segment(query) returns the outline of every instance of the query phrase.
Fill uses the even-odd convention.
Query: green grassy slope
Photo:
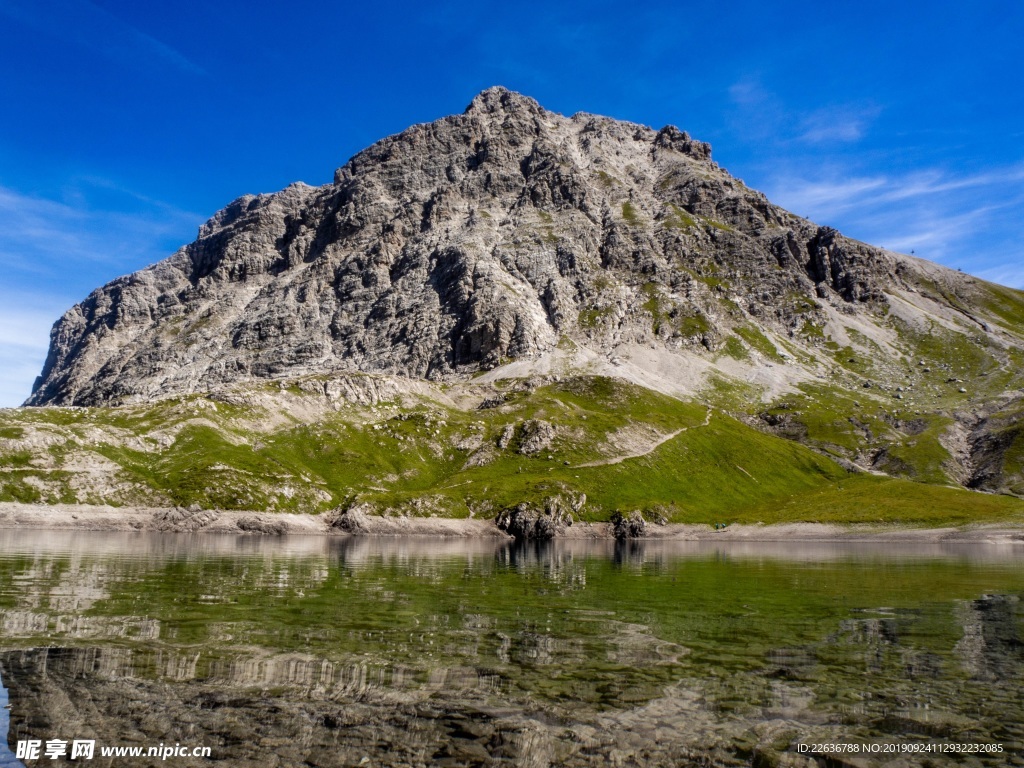
[[[913,298],[927,311],[915,316],[906,315],[906,302],[899,298],[874,314],[881,331],[871,338],[841,318],[829,328],[841,341],[826,332],[807,342],[816,357],[813,378],[763,404],[755,394],[737,393],[736,383],[726,382],[708,394],[715,403],[767,431],[803,443],[822,453],[900,478],[936,485],[958,485],[1021,496],[1024,486],[1024,293],[971,278],[955,285],[922,279]]]
[[[227,402],[194,396],[145,406],[107,409],[20,409],[0,412],[0,501],[197,505],[209,508],[320,512],[359,501],[393,514],[489,517],[521,501],[541,502],[556,495],[576,506],[579,520],[607,520],[613,512],[640,509],[650,518],[677,522],[902,521],[925,525],[986,520],[1024,520],[1024,501],[866,474],[852,475],[826,456],[790,439],[764,433],[703,404],[688,403],[613,379],[577,376],[537,387],[509,381],[478,408],[456,407],[453,400],[416,393],[369,405],[330,401],[308,380],[283,390],[275,386]],[[804,415],[817,440],[843,448],[847,424],[807,405],[827,399],[810,391],[790,408]],[[918,460],[917,466],[933,468],[919,479],[943,483],[940,456]],[[865,413],[865,423],[881,431],[887,425],[880,417]]]

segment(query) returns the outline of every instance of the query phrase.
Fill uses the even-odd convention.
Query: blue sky
[[[352,154],[386,134],[462,110],[476,92],[497,83],[520,91],[559,113],[589,111],[659,127],[670,122],[713,144],[716,161],[781,205],[862,240],[932,259],[1007,284],[1024,288],[1024,252],[1019,233],[1024,192],[1023,4],[1019,2],[820,2],[644,3],[415,3],[211,2],[191,4],[79,0],[0,0],[0,406],[13,406],[25,399],[45,357],[49,327],[63,311],[108,280],[159,260],[193,238],[200,222],[240,194],[275,191],[296,180],[323,185]]]

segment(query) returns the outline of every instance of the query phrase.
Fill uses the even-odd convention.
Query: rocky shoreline
[[[180,533],[248,534],[262,536],[306,535],[337,536],[430,536],[474,538],[513,538],[492,519],[460,519],[364,515],[341,523],[342,516],[329,513],[318,515],[309,514],[167,508],[116,507],[93,505],[39,505],[4,502],[0,503],[0,529],[24,529]],[[634,538],[687,541],[701,540],[786,542],[791,541],[987,542],[1024,545],[1024,524],[982,524],[959,527],[915,528],[897,524],[867,525],[840,525],[803,522],[767,525],[733,525],[718,529],[709,525],[648,523],[640,530],[632,524],[631,535],[623,536],[621,523],[580,523],[556,528],[551,539],[599,539]]]

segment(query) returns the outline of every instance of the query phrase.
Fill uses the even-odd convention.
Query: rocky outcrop
[[[878,279],[880,275],[892,276],[894,266],[893,259],[873,248],[850,241],[831,228],[821,226],[808,245],[809,255],[808,272],[816,284],[816,292],[819,298],[827,298],[830,291],[836,291],[846,302],[884,301],[884,289],[888,283]]]
[[[643,538],[646,534],[647,522],[639,511],[635,510],[633,511],[624,513],[618,511],[613,514],[610,521],[615,538],[621,540]]]
[[[607,355],[620,343],[638,343],[684,354],[705,355],[718,349],[732,326],[750,322],[784,336],[808,321],[824,323],[827,303],[860,307],[886,301],[887,290],[913,280],[915,265],[785,212],[717,166],[708,145],[671,126],[659,130],[587,114],[563,117],[514,92],[492,87],[475,97],[465,113],[411,128],[368,147],[335,172],[334,183],[316,188],[297,183],[276,194],[242,196],[201,226],[197,238],[168,259],[96,290],[53,326],[49,355],[28,404],[110,404],[213,389],[225,383],[321,373],[378,372],[438,380],[459,377],[517,359],[535,359],[553,350],[563,337]]]
[[[330,518],[330,528],[339,531],[352,534],[366,533],[368,529],[368,516],[373,515],[374,511],[370,505],[359,503],[354,503],[345,508],[337,511]]]
[[[573,514],[568,505],[559,497],[552,497],[545,500],[543,507],[524,502],[501,511],[495,520],[497,527],[519,541],[544,541],[553,539],[573,524]],[[585,501],[585,496],[576,506],[577,511]]]
[[[200,531],[219,519],[219,515],[216,511],[200,509],[197,504],[187,509],[179,507],[160,511],[154,514],[155,529],[163,532],[195,532]],[[245,530],[240,521],[238,528]]]
[[[239,530],[246,533],[278,536],[288,534],[289,527],[285,522],[258,515],[247,515],[240,518],[236,524]]]
[[[519,452],[524,455],[534,455],[546,450],[551,447],[557,433],[556,427],[547,421],[538,419],[530,419],[523,424]]]

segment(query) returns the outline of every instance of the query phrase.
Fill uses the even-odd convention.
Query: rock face
[[[204,391],[224,383],[317,373],[378,372],[441,380],[499,366],[509,360],[539,360],[565,337],[604,356],[623,343],[650,345],[683,355],[716,351],[732,328],[743,322],[783,335],[807,322],[823,325],[831,314],[886,302],[887,292],[915,285],[919,270],[911,260],[854,241],[786,212],[718,167],[708,145],[671,126],[658,130],[583,113],[567,118],[542,109],[533,99],[493,87],[475,97],[464,114],[409,128],[360,152],[335,173],[334,183],[318,188],[295,184],[276,194],[240,197],[202,226],[197,240],[158,264],[111,282],[68,311],[52,330],[50,352],[28,404],[91,405],[142,401],[165,395]]]

